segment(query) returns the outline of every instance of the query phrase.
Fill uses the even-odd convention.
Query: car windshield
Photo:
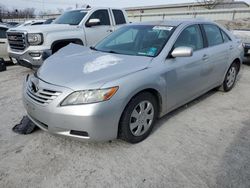
[[[78,25],[87,13],[88,12],[80,10],[76,10],[74,11],[70,11],[65,13],[56,19],[53,23],[58,24],[65,24],[74,25]]]
[[[146,56],[154,57],[158,55],[167,42],[174,30],[173,26],[148,25],[147,25],[132,25],[128,26],[125,26],[121,28],[107,37],[95,46],[95,48],[92,47],[92,49],[105,52],[121,54],[127,55]]]

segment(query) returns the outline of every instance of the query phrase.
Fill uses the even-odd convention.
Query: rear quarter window
[[[231,41],[231,39],[222,29],[221,32],[223,40],[225,43]]]

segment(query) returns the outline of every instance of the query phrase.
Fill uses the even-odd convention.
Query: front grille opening
[[[90,135],[86,132],[84,131],[80,131],[72,130],[70,132],[71,135],[75,135],[80,136],[87,137]]]
[[[44,89],[45,92],[54,93],[56,93],[56,91],[48,90],[49,89]]]
[[[29,97],[30,98],[37,103],[42,105],[46,105],[48,104],[55,99],[62,93],[60,92],[42,88],[36,88],[36,90],[35,91],[32,85],[32,84],[31,80],[28,84],[26,91],[26,93]]]
[[[13,32],[15,33],[10,32],[6,34],[8,35],[7,36],[10,48],[16,50],[23,50],[27,47],[26,38],[24,33],[19,33]]]

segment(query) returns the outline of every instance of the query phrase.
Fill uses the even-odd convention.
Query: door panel
[[[7,28],[4,28],[0,27],[0,57],[6,59],[7,59],[8,55],[7,48],[7,41],[6,34]]]
[[[167,79],[167,100],[168,109],[171,109],[181,105],[196,97],[206,90],[206,86],[204,84],[208,78],[208,74],[204,74],[206,67],[207,62],[204,63],[203,56],[206,50],[201,50],[194,53],[192,57],[180,57],[173,59],[167,61],[167,63],[170,68],[167,73],[163,76]]]
[[[225,41],[224,36],[223,38],[222,33],[218,26],[211,24],[204,24],[203,26],[205,34],[207,38],[208,46],[209,51],[207,53],[209,57],[208,71],[209,70],[210,70],[209,77],[207,81],[207,85],[210,87],[216,86],[216,85],[220,84],[220,82],[224,74],[227,62],[229,61],[229,58],[230,54],[229,54],[231,42],[229,41]]]
[[[164,76],[167,82],[167,101],[168,109],[172,109],[181,105],[193,99],[208,90],[207,80],[209,79],[211,72],[209,64],[208,48],[204,48],[204,39],[201,31],[200,26],[195,24],[187,27],[181,33],[178,37],[173,47],[174,50],[177,47],[191,47],[194,51],[192,57],[179,57],[167,59],[166,62],[170,68]]]
[[[95,44],[104,38],[108,35],[113,31],[113,28],[111,23],[110,16],[108,9],[101,9],[103,10],[98,10],[93,13],[92,14],[89,19],[93,19],[95,18],[100,19],[100,24],[96,26],[88,27],[85,26],[85,33],[88,47],[89,46],[91,46]]]

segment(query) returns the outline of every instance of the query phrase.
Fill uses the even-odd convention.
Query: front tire
[[[222,85],[222,87],[221,85],[223,91],[226,92],[230,91],[234,86],[236,81],[239,69],[236,63],[233,63],[228,70],[224,79],[224,81]]]
[[[140,142],[146,138],[148,137],[148,136],[151,132],[157,116],[158,116],[158,107],[156,98],[152,94],[148,92],[147,92],[142,93],[137,95],[133,98],[131,100],[125,109],[122,115],[119,126],[119,138],[126,141],[130,143],[136,143]]]

